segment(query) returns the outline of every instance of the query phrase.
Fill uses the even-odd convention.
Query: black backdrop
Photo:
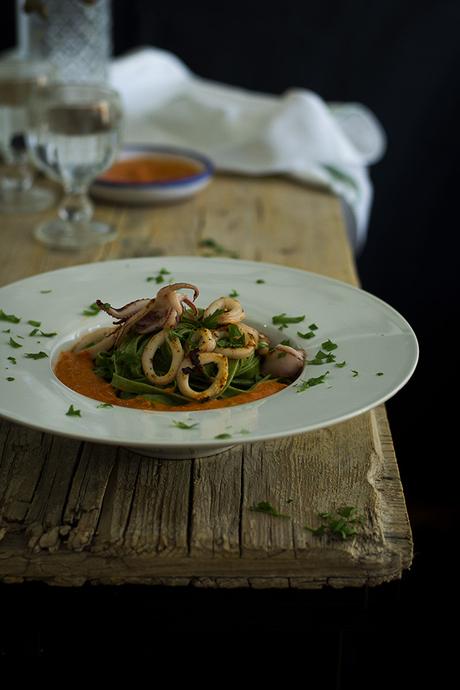
[[[402,581],[398,613],[391,607],[386,611],[393,635],[413,619],[424,636],[429,593],[432,600],[430,611],[442,616],[450,596],[445,577],[452,565],[451,545],[456,535],[457,509],[456,455],[448,437],[454,435],[456,403],[448,400],[449,393],[456,394],[456,341],[454,336],[456,304],[457,257],[456,250],[457,210],[456,168],[459,157],[458,137],[460,52],[459,48],[460,2],[452,0],[333,0],[268,3],[215,3],[207,7],[197,3],[162,3],[145,0],[113,0],[115,55],[143,44],[174,51],[198,76],[275,94],[292,87],[310,88],[329,101],[359,101],[371,108],[381,121],[388,135],[388,154],[371,170],[375,193],[367,243],[357,261],[363,287],[388,301],[411,322],[421,341],[421,361],[412,381],[387,405],[415,537],[416,554],[412,573]],[[155,599],[153,594],[110,593],[106,588],[100,595],[59,594],[39,589],[39,599],[56,604],[91,607],[96,605],[109,618],[113,605],[117,605],[117,620],[129,621],[133,604],[165,619],[175,610],[176,619],[169,629],[189,629],[179,621],[181,607],[197,605],[203,618],[197,629],[222,629],[223,623],[210,622],[213,605],[224,606],[224,595],[196,593],[186,601],[184,593],[165,591]],[[226,629],[257,628],[265,618],[268,605],[274,629],[299,629],[295,611],[312,598],[289,599],[289,593],[266,595],[255,593],[227,595]],[[353,621],[348,623],[353,644],[341,627],[339,644],[346,668],[346,651],[358,658],[360,645],[364,649],[368,629]],[[14,33],[12,1],[3,2],[0,37],[5,48]],[[18,607],[38,606],[35,588],[8,595],[13,619]],[[240,627],[232,621],[233,603],[242,602],[247,615]],[[381,610],[387,609],[386,598],[396,590],[380,588]],[[383,624],[379,613],[375,614],[374,636]],[[275,615],[277,601],[289,618]],[[311,625],[319,627],[325,608],[318,619],[313,616]]]

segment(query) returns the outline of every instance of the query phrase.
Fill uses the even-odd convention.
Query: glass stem
[[[64,198],[59,208],[58,213],[59,217],[63,220],[70,223],[86,223],[91,220],[93,213],[93,205],[87,195],[87,188],[75,188],[67,189],[66,187]]]

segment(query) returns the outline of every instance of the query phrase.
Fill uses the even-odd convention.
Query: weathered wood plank
[[[192,494],[193,506],[190,525],[190,555],[195,558],[203,556],[230,557],[240,557],[240,523],[242,466],[243,460],[241,447],[236,447],[224,453],[218,458],[213,457],[195,460],[192,483]]]

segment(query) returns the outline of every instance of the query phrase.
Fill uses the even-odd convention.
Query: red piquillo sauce
[[[118,183],[149,183],[167,182],[193,176],[199,174],[202,170],[200,166],[185,160],[179,159],[139,157],[139,158],[124,160],[117,162],[102,175],[101,179],[106,181]]]
[[[124,407],[148,410],[169,411],[204,410],[228,407],[250,402],[269,396],[282,390],[287,385],[274,381],[263,381],[252,390],[232,397],[219,400],[211,400],[204,402],[191,402],[185,405],[166,405],[149,401],[140,396],[128,399],[121,399],[117,397],[115,390],[108,382],[97,376],[93,369],[93,361],[88,353],[61,352],[55,368],[55,373],[58,379],[69,388],[85,396],[102,402]]]

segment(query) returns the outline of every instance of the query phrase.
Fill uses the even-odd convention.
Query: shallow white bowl
[[[90,190],[93,196],[100,199],[117,203],[140,204],[150,204],[180,201],[193,196],[206,187],[210,182],[214,172],[213,164],[209,159],[195,152],[178,148],[142,145],[126,145],[119,156],[117,161],[148,157],[153,159],[157,158],[188,162],[197,166],[197,173],[179,179],[165,182],[122,182],[105,180],[101,177],[96,179]]]
[[[0,310],[21,317],[19,324],[0,321],[0,361],[2,365],[0,380],[0,415],[10,420],[44,431],[89,441],[127,446],[141,453],[165,458],[196,457],[218,453],[232,445],[284,437],[332,425],[363,413],[390,398],[407,382],[414,370],[418,356],[417,340],[408,323],[390,306],[368,293],[344,283],[297,269],[242,260],[189,257],[163,257],[120,260],[88,264],[37,275],[0,289]],[[178,412],[148,411],[117,407],[106,409],[98,408],[98,401],[83,396],[63,385],[54,375],[52,366],[61,350],[69,348],[84,332],[112,322],[108,315],[83,316],[82,311],[97,298],[118,305],[153,294],[152,283],[146,280],[164,267],[175,281],[193,282],[201,288],[197,306],[206,306],[215,298],[237,289],[248,319],[278,338],[289,338],[294,346],[304,347],[310,361],[328,338],[337,344],[337,362],[347,361],[340,369],[332,363],[316,366],[306,364],[300,378],[306,380],[329,372],[323,383],[299,392],[299,380],[273,396],[234,407],[202,411]],[[304,323],[290,324],[281,334],[271,323],[272,316],[284,312],[290,315],[306,315]],[[31,337],[29,319],[41,321],[44,332],[58,332],[54,338]],[[304,340],[297,335],[314,322],[319,326],[313,338]],[[26,353],[44,351],[47,356],[37,361],[24,357]],[[81,411],[81,417],[65,416],[70,404]],[[189,430],[177,428],[176,420],[194,426]],[[22,347],[11,348],[10,337]]]

